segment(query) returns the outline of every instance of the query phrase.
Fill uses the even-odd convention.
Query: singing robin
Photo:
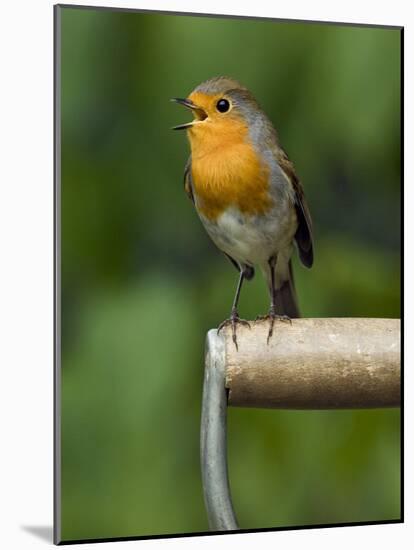
[[[238,303],[243,280],[252,280],[255,265],[260,267],[266,279],[270,294],[270,311],[264,318],[269,319],[268,343],[273,333],[275,319],[289,320],[300,316],[294,285],[291,261],[293,246],[295,241],[301,262],[309,269],[313,263],[312,222],[302,187],[292,163],[281,147],[274,127],[249,90],[234,79],[222,76],[210,79],[200,84],[184,99],[177,98],[171,99],[193,111],[194,120],[174,127],[173,129],[186,129],[192,151],[185,168],[184,181],[185,191],[193,203],[204,227],[215,244],[230,260],[240,273],[230,317],[219,326],[219,330],[228,324],[232,325],[232,338],[237,348],[236,328],[238,323],[247,324],[238,314]]]

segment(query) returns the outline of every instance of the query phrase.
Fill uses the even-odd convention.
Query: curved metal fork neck
[[[226,438],[227,418],[227,397],[225,387],[225,358],[224,337],[217,334],[217,330],[210,330],[207,335],[206,344],[206,354],[202,406],[201,429],[201,463],[204,497],[210,529],[214,531],[239,530],[232,504],[228,476]]]

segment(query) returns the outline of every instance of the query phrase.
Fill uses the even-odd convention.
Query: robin
[[[243,281],[253,279],[256,265],[261,268],[270,291],[270,307],[268,315],[259,318],[269,320],[268,343],[272,335],[275,320],[288,320],[300,316],[294,286],[291,257],[295,241],[301,262],[309,269],[313,263],[312,223],[302,187],[291,162],[281,147],[274,127],[249,90],[234,79],[222,76],[207,80],[196,87],[186,99],[171,99],[192,111],[194,120],[174,127],[175,130],[186,129],[191,149],[191,154],[185,167],[184,180],[185,191],[193,203],[204,227],[215,244],[229,259],[240,273],[230,317],[219,326],[218,331],[231,324],[233,341],[237,349],[236,329],[238,324],[251,325],[239,317],[238,304]]]

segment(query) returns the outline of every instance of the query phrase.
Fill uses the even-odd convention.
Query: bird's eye
[[[224,113],[228,111],[230,107],[230,104],[228,100],[226,99],[221,99],[217,102],[216,106],[217,110],[221,113]]]

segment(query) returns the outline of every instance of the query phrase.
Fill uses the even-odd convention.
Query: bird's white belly
[[[287,203],[265,215],[247,215],[232,207],[224,211],[214,222],[200,215],[203,224],[216,246],[240,263],[251,265],[258,264],[264,264],[273,256],[290,245],[297,227],[297,222],[295,212],[291,205]]]

